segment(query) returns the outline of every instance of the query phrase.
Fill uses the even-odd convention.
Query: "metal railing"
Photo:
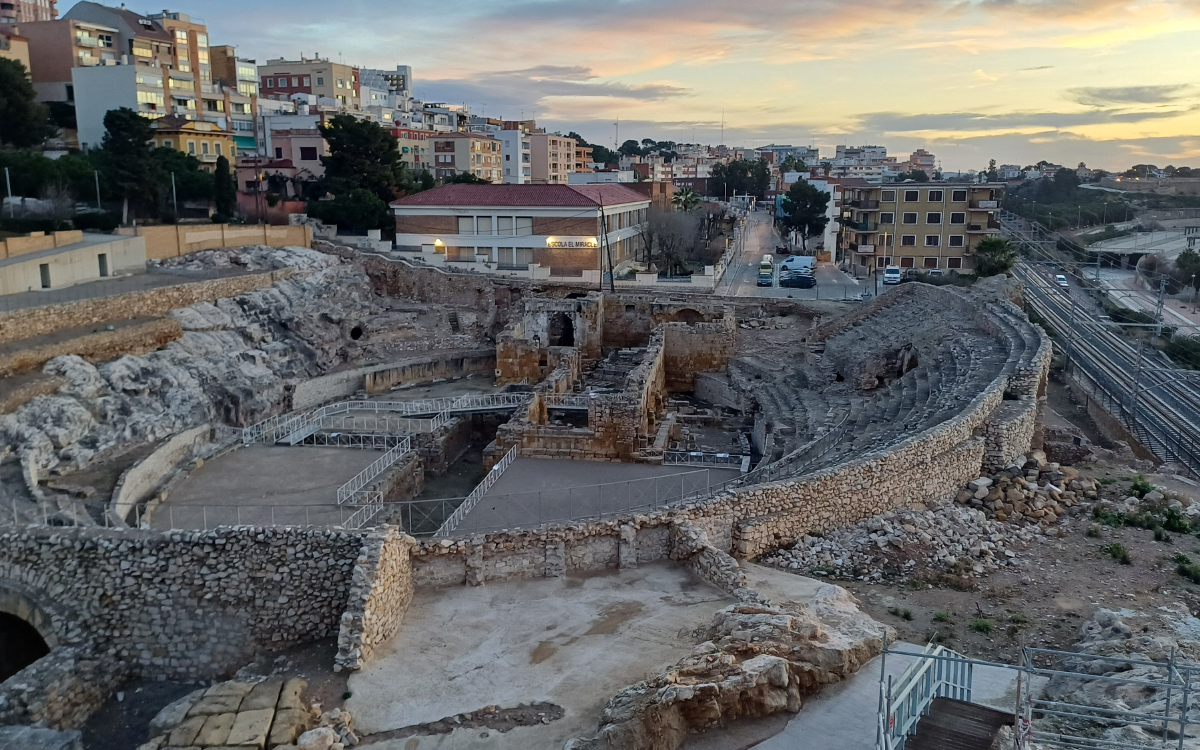
[[[359,494],[369,483],[381,475],[411,449],[411,440],[405,437],[397,445],[386,452],[382,456],[349,480],[337,490],[337,504],[341,505],[348,502],[352,504],[362,504]]]
[[[973,664],[969,659],[943,647],[929,644],[918,659],[895,681],[889,676],[884,682],[881,676],[879,697],[880,719],[877,727],[876,750],[902,750],[907,737],[915,731],[916,725],[922,717],[929,713],[929,708],[935,698],[943,697],[970,702]],[[882,664],[886,667],[886,649]]]
[[[435,536],[448,536],[462,521],[466,514],[470,512],[516,458],[517,454],[517,446],[513,446],[500,461],[495,464],[483,479],[435,533]]]
[[[663,455],[663,465],[700,465],[736,467],[740,468],[743,462],[743,456],[720,452],[664,450]]]

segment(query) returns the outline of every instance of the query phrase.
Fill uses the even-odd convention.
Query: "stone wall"
[[[127,326],[85,334],[63,341],[33,345],[0,355],[0,377],[6,377],[33,369],[58,356],[73,354],[93,363],[110,360],[126,354],[140,355],[163,347],[181,336],[183,332],[179,323],[172,319],[158,319]]]
[[[398,631],[413,596],[414,586],[411,552],[415,539],[401,533],[393,526],[386,526],[373,532],[364,539],[362,551],[356,562],[346,608],[341,618],[335,669],[359,669],[371,660],[376,648],[383,644]]]
[[[1033,440],[1039,409],[1038,399],[1033,396],[1022,396],[1017,400],[1006,400],[1001,402],[981,427],[980,431],[986,441],[981,473],[990,475],[1007,467],[1015,461],[1024,462],[1024,456],[1034,447]]]
[[[118,229],[117,235],[134,234],[144,239],[147,259],[163,259],[176,257],[203,250],[254,245],[266,245],[272,247],[311,247],[313,236],[311,226],[236,225],[220,224],[190,225],[179,224]]]
[[[108,297],[95,298],[4,313],[0,313],[0,343],[14,341],[78,326],[86,326],[108,321],[142,317],[160,317],[173,309],[185,307],[201,302],[236,296],[249,291],[267,288],[292,274],[292,269],[281,269],[275,271],[202,281],[152,289]]]
[[[461,377],[471,374],[490,377],[495,367],[495,352],[481,349],[438,353],[431,355],[410,357],[392,362],[351,369],[311,379],[297,385],[292,397],[292,408],[296,410],[308,410],[329,402],[350,396],[361,390],[371,393],[383,392],[395,387],[426,383],[436,379]]]
[[[692,392],[695,387],[695,373],[722,370],[734,352],[736,321],[730,311],[724,318],[713,322],[692,324],[672,323],[664,324],[664,339],[666,383],[667,390],[673,392]]]
[[[179,469],[181,464],[195,457],[198,444],[207,444],[212,431],[211,425],[205,424],[178,433],[166,440],[151,453],[137,462],[122,474],[114,488],[108,510],[110,517],[125,522],[134,507],[147,499],[156,491]]]
[[[101,706],[129,675],[124,665],[109,655],[97,655],[87,648],[59,646],[52,649],[50,653],[0,684],[0,726],[37,724],[59,730],[66,730],[81,727],[88,717]]]

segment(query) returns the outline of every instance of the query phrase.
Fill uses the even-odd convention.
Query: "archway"
[[[696,310],[691,308],[683,308],[675,313],[672,317],[674,322],[680,322],[688,324],[693,324],[703,322],[704,318],[703,314]]]
[[[575,347],[574,328],[571,316],[564,312],[556,312],[550,318],[548,324],[548,345],[552,347]]]
[[[50,648],[37,629],[30,623],[13,614],[0,611],[0,683],[49,653]]]

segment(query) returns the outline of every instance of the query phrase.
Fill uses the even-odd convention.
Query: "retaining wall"
[[[383,392],[395,387],[427,382],[441,378],[451,378],[474,374],[490,378],[495,366],[495,351],[482,349],[442,352],[431,356],[411,357],[396,361],[333,373],[306,381],[297,385],[292,398],[292,409],[307,410],[335,400],[350,396],[361,390],[371,393]]]
[[[115,329],[86,334],[64,341],[25,348],[0,356],[0,377],[6,377],[33,369],[58,356],[73,354],[93,363],[107,361],[127,354],[140,355],[159,349],[182,336],[182,328],[178,322],[172,319],[157,319]]]
[[[175,225],[123,228],[117,230],[117,235],[134,235],[144,238],[147,259],[167,259],[203,250],[254,245],[312,247],[312,227],[303,226],[203,224],[199,225]]]
[[[148,455],[137,462],[122,474],[113,490],[109,510],[112,517],[125,521],[134,507],[147,499],[178,471],[181,464],[195,457],[197,442],[207,443],[212,430],[211,424],[205,424],[180,432],[169,438]]]
[[[364,541],[362,551],[356,563],[346,609],[341,619],[335,668],[359,669],[371,659],[375,650],[398,631],[413,596],[414,582],[411,555],[414,539],[399,532],[396,527],[388,526],[371,533]]]

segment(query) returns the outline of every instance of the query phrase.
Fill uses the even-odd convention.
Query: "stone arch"
[[[550,316],[547,327],[548,341],[548,346],[555,347],[575,347],[575,328],[572,316],[565,312],[555,312]]]
[[[61,644],[60,634],[66,626],[66,618],[60,608],[48,604],[45,596],[40,595],[31,588],[15,581],[0,578],[0,613],[11,615],[31,625],[51,649]]]
[[[704,315],[700,312],[692,308],[682,308],[671,315],[668,322],[678,322],[688,324],[692,324],[704,322]]]
[[[60,634],[66,620],[51,607],[42,604],[45,600],[28,587],[12,581],[0,579],[0,681],[7,679],[46,656],[61,643]]]

